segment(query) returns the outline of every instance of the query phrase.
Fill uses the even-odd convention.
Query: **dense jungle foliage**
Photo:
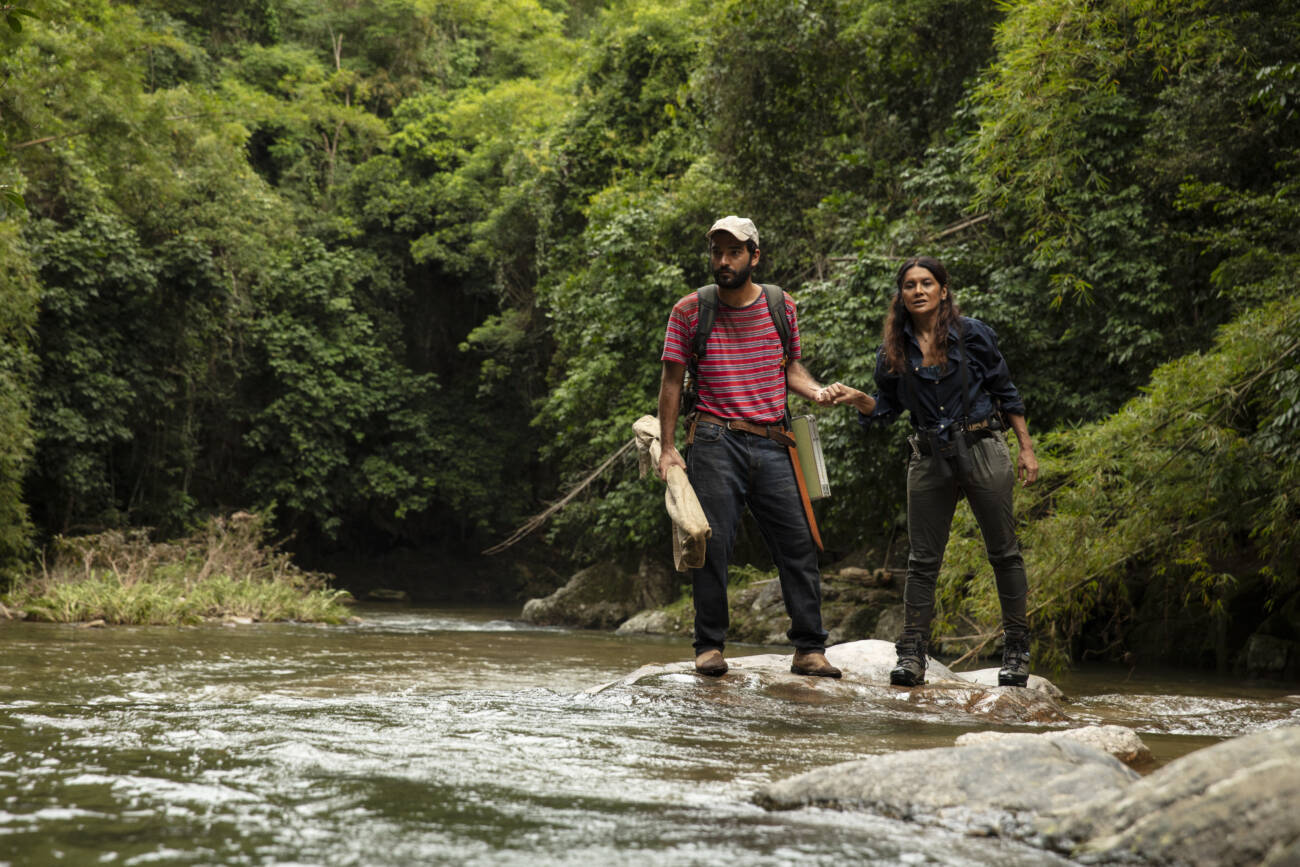
[[[1136,587],[1223,623],[1236,587],[1250,583],[1254,618],[1299,606],[1300,333],[1291,282],[1299,261],[1300,5],[1246,0],[722,0],[235,0],[222,4],[172,0],[0,3],[0,560],[18,569],[52,536],[146,526],[177,535],[233,509],[274,507],[281,530],[312,551],[377,553],[404,546],[477,553],[555,499],[626,441],[635,418],[654,411],[664,321],[674,300],[708,279],[702,231],[719,214],[750,214],[763,232],[763,280],[781,283],[798,299],[806,363],[820,379],[868,386],[882,315],[899,257],[925,251],[947,260],[963,310],[995,326],[1041,442],[1045,478],[1021,500],[1037,628],[1061,652],[1120,653]],[[820,508],[830,555],[890,544],[902,509],[903,426],[864,433],[848,412],[818,410],[836,494]],[[656,482],[640,479],[629,455],[547,525],[543,541],[574,563],[668,553],[668,528]],[[959,523],[944,580],[944,615],[954,632],[995,626],[994,597],[972,528]]]

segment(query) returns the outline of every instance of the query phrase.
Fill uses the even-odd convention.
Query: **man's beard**
[[[735,289],[744,286],[749,279],[753,269],[752,265],[748,265],[737,271],[733,271],[721,269],[715,270],[713,275],[718,286],[723,289]]]

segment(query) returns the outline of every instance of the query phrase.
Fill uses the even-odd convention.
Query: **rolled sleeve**
[[[898,397],[899,376],[887,369],[883,348],[878,351],[874,377],[877,389],[873,396],[876,405],[870,414],[858,413],[858,421],[865,428],[889,425],[899,416],[903,408]]]
[[[966,342],[972,361],[980,370],[983,388],[1001,410],[1012,415],[1025,415],[1025,404],[1011,378],[1009,367],[997,344],[997,335],[993,328],[978,320],[970,319],[968,323]]]

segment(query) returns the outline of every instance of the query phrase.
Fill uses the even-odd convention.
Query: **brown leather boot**
[[[796,651],[793,658],[791,672],[799,675],[838,678],[842,677],[842,672],[828,661],[824,654],[820,652],[806,652]]]
[[[699,653],[695,660],[695,667],[697,672],[705,675],[717,677],[725,674],[729,669],[721,651],[716,649],[712,649]]]

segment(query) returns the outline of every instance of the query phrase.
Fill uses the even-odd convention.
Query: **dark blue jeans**
[[[798,651],[824,651],[827,634],[822,627],[820,575],[817,562],[817,550],[803,509],[787,447],[766,438],[702,422],[698,424],[687,455],[688,477],[711,528],[704,566],[693,571],[693,592],[695,611],[694,647],[697,654],[709,649],[724,649],[729,621],[727,596],[728,568],[744,506],[749,506],[777,568],[785,606],[792,623],[787,635]]]

